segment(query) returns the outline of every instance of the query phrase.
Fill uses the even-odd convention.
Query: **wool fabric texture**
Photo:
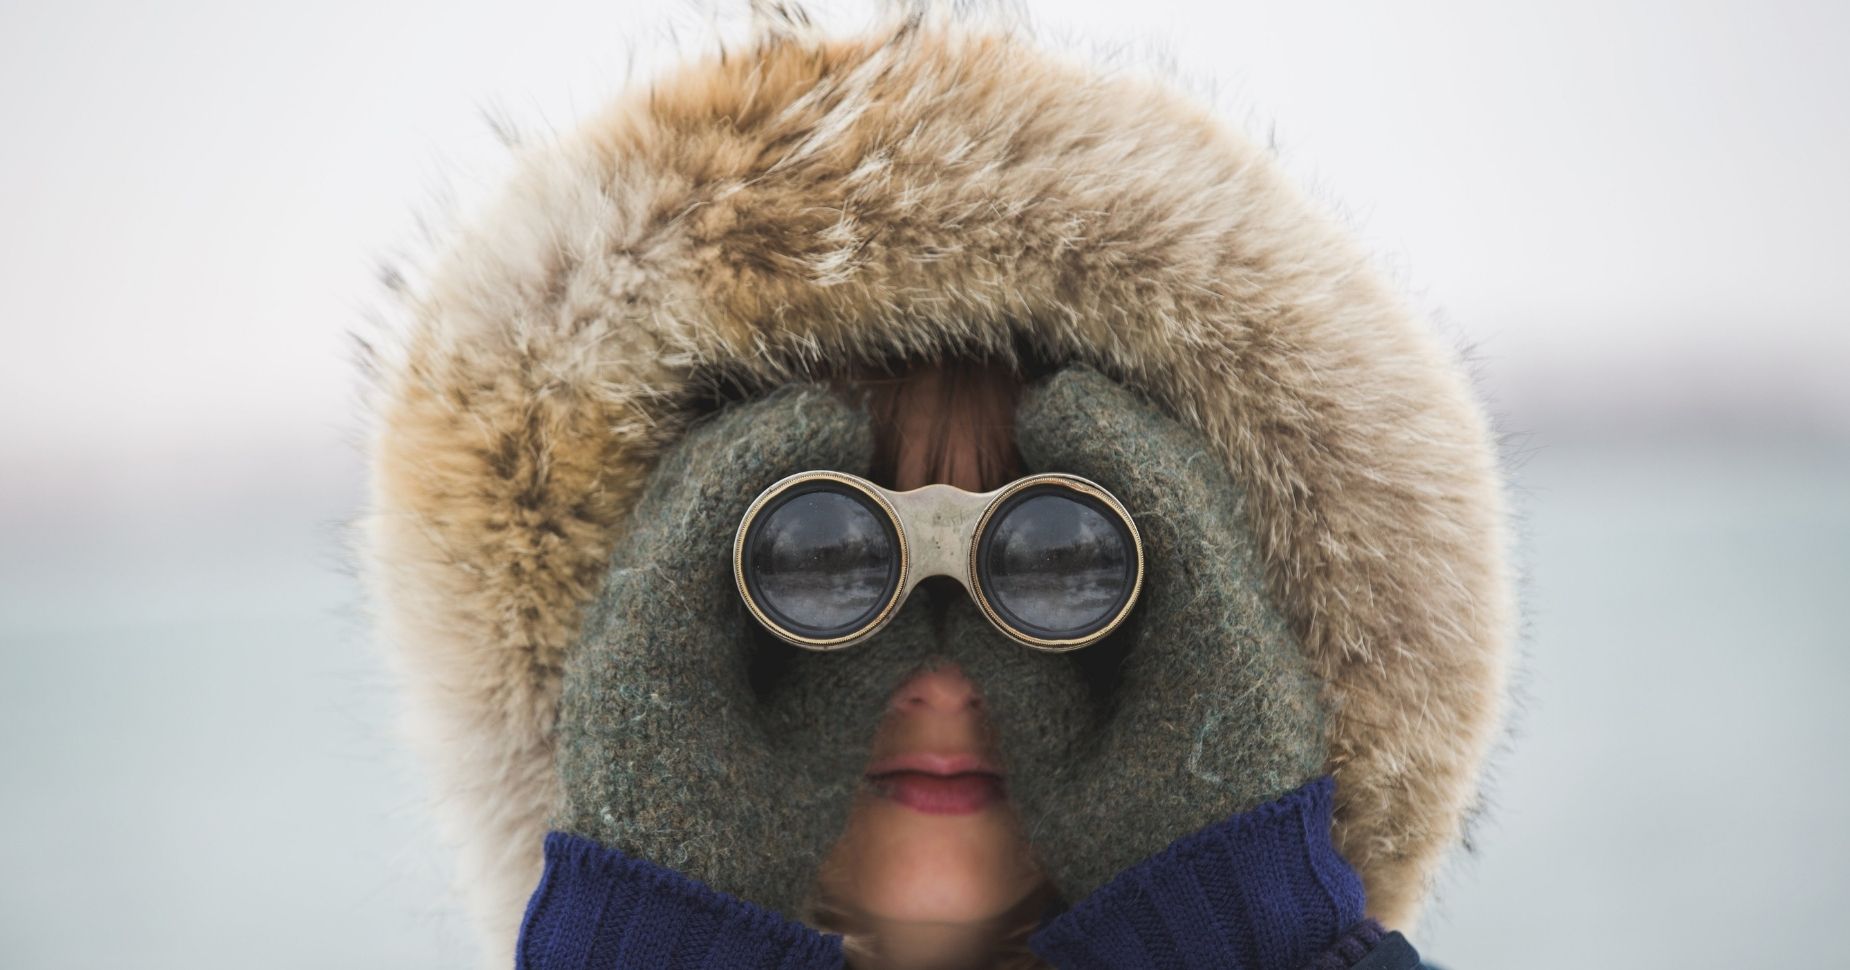
[[[754,968],[785,970],[833,970],[844,965],[840,935],[822,933],[741,899],[719,892],[664,867],[568,833],[554,832],[546,836],[542,878],[525,911],[516,953],[516,967],[522,970],[728,970]]]
[[[1192,833],[1125,871],[1076,906],[1050,918],[1030,939],[1031,948],[1059,970],[1214,968],[1221,970],[1333,970],[1366,964],[1383,934],[1362,921],[1363,893],[1359,877],[1329,842],[1333,782],[1325,775],[1275,800]],[[546,837],[544,874],[527,907],[517,950],[520,970],[712,970],[750,967],[785,970],[838,970],[843,964],[841,941],[659,866],[577,836],[555,832]],[[1403,964],[1387,963],[1378,970],[1407,970]]]
[[[1294,789],[1320,773],[1325,755],[1323,710],[1302,649],[1266,592],[1243,487],[1214,459],[1207,439],[1091,368],[1074,365],[1027,389],[1017,415],[1017,440],[1030,470],[1077,473],[1106,487],[1124,503],[1142,534],[1146,565],[1143,593],[1125,626],[1098,645],[1075,654],[1101,688],[1098,702],[1062,751],[1010,759],[1009,787],[1043,868],[1068,899],[1081,899],[1120,871],[1187,834]],[[1032,738],[1056,712],[1005,707],[992,710],[1005,752],[1022,738]]]
[[[726,410],[688,434],[652,474],[636,507],[630,540],[617,549],[565,673],[557,761],[563,799],[553,827],[600,841],[786,915],[794,915],[827,849],[839,836],[888,695],[900,675],[888,653],[805,657],[782,676],[769,678],[753,621],[743,613],[731,572],[731,538],[746,507],[759,490],[793,471],[816,467],[863,471],[872,451],[867,416],[822,387],[794,386]],[[917,612],[895,619],[903,641]]]

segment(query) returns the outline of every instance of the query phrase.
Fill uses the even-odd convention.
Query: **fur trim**
[[[1371,916],[1406,929],[1475,795],[1479,769],[1499,722],[1515,617],[1500,480],[1488,427],[1457,362],[1334,223],[1285,182],[1269,157],[1172,92],[1148,83],[1099,77],[1005,36],[910,23],[858,40],[820,40],[785,31],[691,66],[621,101],[576,134],[533,150],[500,206],[456,237],[416,305],[403,356],[373,376],[379,421],[360,557],[386,640],[404,678],[476,919],[505,954],[539,870],[546,820],[555,796],[551,742],[562,665],[637,489],[664,443],[679,434],[690,390],[716,373],[760,387],[850,361],[947,350],[1011,357],[1020,340],[1055,359],[1082,360],[1139,389],[1211,437],[1248,494],[1273,593],[1309,651],[1331,709],[1338,845],[1365,878]]]

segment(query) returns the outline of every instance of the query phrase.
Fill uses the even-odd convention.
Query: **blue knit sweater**
[[[1239,970],[1409,970],[1418,967],[1418,958],[1405,940],[1364,918],[1361,880],[1329,841],[1333,782],[1327,775],[1268,803],[1191,833],[1125,871],[1069,909],[1051,915],[1028,941],[1031,949],[1058,970],[1204,968]],[[684,970],[842,970],[842,937],[815,930],[737,897],[723,894],[665,867],[567,833],[547,835],[544,872],[525,913],[515,960],[521,970]]]

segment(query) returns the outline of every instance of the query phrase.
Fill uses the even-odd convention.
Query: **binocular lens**
[[[1009,625],[1036,637],[1052,640],[1077,639],[1093,634],[1115,620],[1136,587],[1136,566],[1131,537],[1122,517],[1092,498],[1058,487],[1033,487],[1013,496],[995,513],[977,551],[978,578],[991,606]]]
[[[808,638],[824,639],[851,634],[874,620],[892,597],[899,573],[898,540],[885,513],[855,492],[819,487],[793,490],[759,515],[745,545],[746,580],[759,604],[781,625]]]

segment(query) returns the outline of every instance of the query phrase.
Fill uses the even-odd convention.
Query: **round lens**
[[[804,638],[825,639],[849,635],[877,618],[893,592],[899,569],[897,537],[887,516],[871,500],[846,487],[823,483],[795,488],[763,508],[748,529],[743,556],[747,586],[758,605],[775,623]]]
[[[1137,561],[1128,525],[1116,511],[1091,496],[1057,485],[1036,485],[1011,496],[994,514],[978,549],[979,579],[992,606],[1010,626],[1039,639],[1064,640],[1087,637],[1114,622],[1136,589]]]

